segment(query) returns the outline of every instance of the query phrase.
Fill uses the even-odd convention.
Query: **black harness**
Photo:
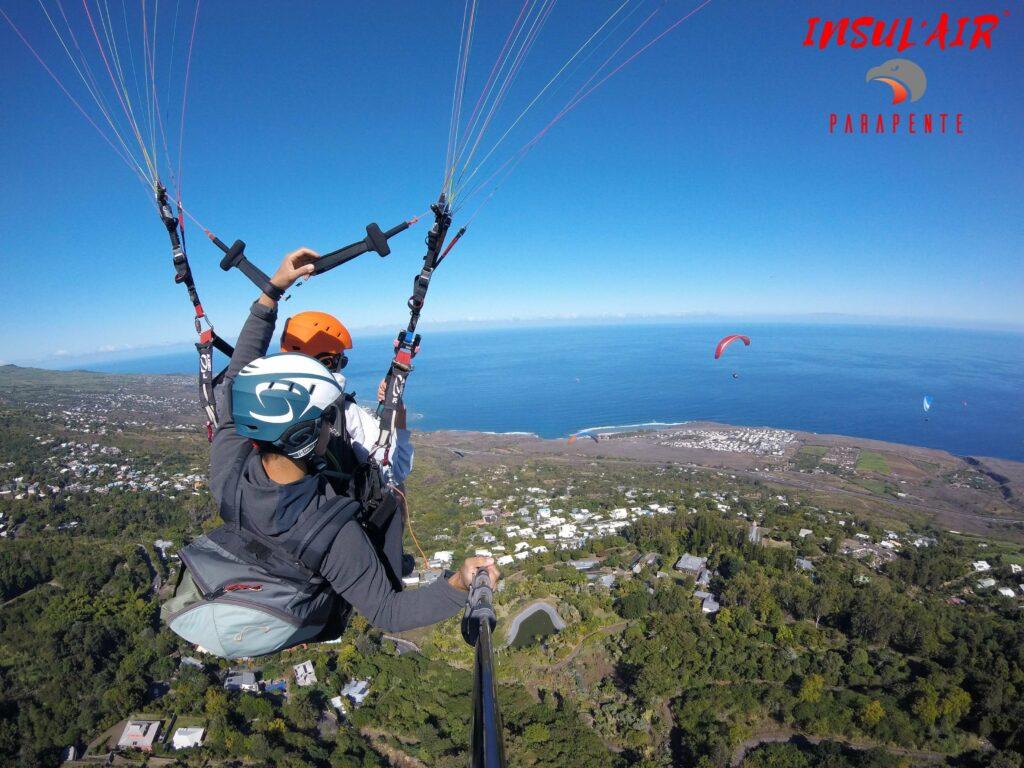
[[[311,578],[318,576],[324,559],[342,528],[361,514],[358,501],[341,494],[322,503],[314,510],[304,510],[289,529],[278,536],[270,537],[247,525],[241,508],[242,478],[247,464],[256,451],[250,444],[236,456],[231,472],[233,480],[222,499],[219,510],[225,525],[208,534],[229,551],[245,555],[265,565],[283,557],[291,568],[296,569]]]
[[[371,457],[361,461],[352,445],[351,438],[345,426],[344,408],[340,408],[335,431],[337,435],[328,443],[327,458],[331,467],[325,474],[337,494],[348,496],[358,501],[364,509],[359,519],[375,544],[382,544],[384,536],[399,505],[395,496],[387,487],[382,479],[380,464]],[[347,392],[344,396],[345,406],[355,405],[355,396]]]

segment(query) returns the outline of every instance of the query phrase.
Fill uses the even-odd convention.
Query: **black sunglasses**
[[[315,358],[332,372],[337,372],[345,368],[349,359],[343,354],[338,354],[322,353]]]

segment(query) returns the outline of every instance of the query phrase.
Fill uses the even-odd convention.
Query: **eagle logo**
[[[918,101],[925,93],[927,86],[927,78],[922,68],[914,62],[907,59],[898,58],[889,60],[884,63],[869,70],[866,76],[866,82],[881,82],[891,87],[893,95],[893,104],[899,104],[908,100],[912,103]]]

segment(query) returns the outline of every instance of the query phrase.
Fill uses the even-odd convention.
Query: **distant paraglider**
[[[742,341],[745,346],[749,346],[751,342],[748,336],[737,334],[731,334],[721,339],[717,344],[714,355],[714,359],[719,359],[727,347],[728,347],[737,340]]]
[[[589,438],[596,443],[600,441],[595,434],[587,433],[578,433],[573,435],[568,438],[568,444],[572,444],[576,442],[579,438]]]
[[[934,401],[931,396],[925,395],[922,401],[922,407],[924,412],[926,413],[930,412]]]
[[[750,346],[750,340],[748,336],[737,334],[732,334],[726,336],[719,341],[716,347],[714,355],[714,359],[718,360],[729,345],[736,341],[742,341],[745,346]],[[739,379],[739,373],[735,371],[731,374],[734,380]]]

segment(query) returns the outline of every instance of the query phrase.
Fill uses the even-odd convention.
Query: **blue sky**
[[[716,0],[607,83],[550,132],[488,204],[434,282],[424,322],[655,314],[789,315],[831,313],[963,324],[1024,325],[1024,225],[1019,206],[1024,191],[1023,10],[1016,4],[995,33],[992,50],[913,48],[904,54],[924,67],[930,86],[914,111],[965,113],[966,136],[829,136],[828,112],[892,112],[882,84],[864,82],[865,71],[899,54],[885,49],[803,48],[807,17],[858,14],[937,21],[938,11],[977,14],[978,3],[884,2],[762,2]],[[356,3],[205,2],[194,55],[185,153],[186,205],[224,240],[245,239],[251,259],[270,272],[285,251],[304,244],[325,252],[355,239],[369,220],[387,227],[426,209],[440,185],[462,3]],[[142,187],[62,95],[5,24],[0,29],[0,200],[5,298],[0,360],[29,361],[114,347],[147,347],[189,341],[191,309],[182,289],[172,283],[167,240]],[[286,309],[326,308],[354,327],[399,325],[422,252],[423,223],[397,240],[387,261],[370,255],[300,288]],[[557,6],[504,112],[495,118],[496,135],[615,4],[565,1]],[[206,307],[224,335],[236,334],[255,291],[240,275],[220,272],[215,250],[192,229],[191,259]],[[519,4],[483,3],[470,77],[484,78]],[[9,10],[29,39],[52,52],[53,37],[30,2]],[[538,104],[534,130],[566,100],[563,92]],[[668,0],[658,30],[697,3]]]

